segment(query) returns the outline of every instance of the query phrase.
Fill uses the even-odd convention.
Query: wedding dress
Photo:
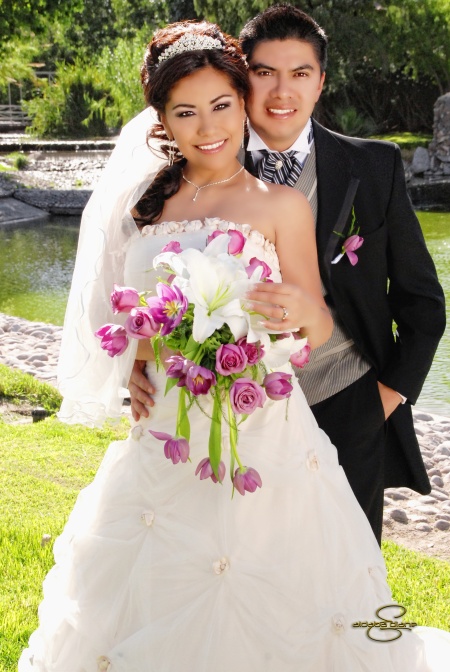
[[[39,609],[40,624],[19,662],[19,672],[260,672],[439,672],[450,659],[450,634],[430,628],[386,629],[374,625],[368,637],[366,624],[386,618],[407,622],[395,609],[375,614],[381,607],[393,604],[383,558],[368,523],[351,490],[330,441],[318,427],[297,384],[289,401],[269,401],[240,424],[239,451],[243,463],[258,469],[263,487],[245,495],[233,494],[228,474],[221,485],[194,476],[196,466],[208,453],[207,445],[211,410],[207,397],[202,398],[203,412],[195,406],[191,408],[191,462],[174,464],[164,456],[163,444],[149,433],[149,429],[174,434],[178,394],[174,388],[164,397],[165,374],[148,363],[148,373],[157,390],[150,418],[133,425],[127,440],[111,443],[93,483],[81,492],[67,524],[54,546],[56,564],[44,581],[44,599]],[[203,222],[171,222],[148,227],[131,237],[126,254],[125,283],[140,290],[152,288],[157,278],[151,261],[170,240],[178,240],[182,247],[205,247],[207,235],[216,230],[240,229],[248,241],[246,249],[271,266],[274,282],[281,279],[274,245],[249,227],[209,218]],[[222,422],[224,455],[228,447],[227,424]]]

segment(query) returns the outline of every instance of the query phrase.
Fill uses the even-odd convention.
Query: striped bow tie
[[[259,164],[258,169],[259,178],[264,181],[277,184],[281,184],[293,187],[296,183],[302,171],[302,164],[296,156],[296,151],[290,151],[281,153],[277,152],[270,152],[262,149],[263,157]]]

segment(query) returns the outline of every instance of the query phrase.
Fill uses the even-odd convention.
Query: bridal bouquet
[[[150,338],[154,351],[157,365],[161,364],[160,352],[162,344],[175,352],[168,360],[166,394],[176,385],[179,396],[175,435],[149,430],[154,437],[164,442],[164,454],[175,464],[188,461],[190,433],[189,410],[196,403],[206,412],[200,399],[205,395],[212,396],[212,410],[208,414],[211,419],[208,456],[201,460],[195,472],[202,479],[211,478],[214,483],[223,481],[226,471],[222,456],[222,421],[229,425],[230,455],[230,475],[234,488],[241,494],[254,491],[263,484],[257,470],[242,464],[237,450],[239,425],[252,413],[263,406],[267,399],[278,400],[287,399],[292,391],[291,374],[272,370],[290,361],[298,366],[303,366],[310,346],[295,333],[271,333],[259,323],[262,315],[245,309],[244,295],[258,281],[270,282],[271,268],[264,262],[245,253],[246,240],[241,232],[232,230],[227,232],[216,231],[209,237],[204,252],[191,248],[182,250],[178,242],[170,242],[154,260],[153,265],[169,275],[156,285],[156,296],[138,292],[132,288],[114,286],[111,301],[114,313],[129,313],[124,326],[109,324],[103,326],[95,334],[101,341],[101,346],[112,357],[122,354],[128,345],[128,338]]]

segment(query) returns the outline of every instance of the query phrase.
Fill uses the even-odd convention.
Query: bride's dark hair
[[[206,22],[196,23],[187,21],[172,24],[156,32],[147,47],[141,69],[141,79],[147,104],[155,109],[160,116],[164,112],[172,89],[178,81],[206,67],[211,67],[225,75],[240,97],[244,98],[248,95],[249,89],[247,66],[236,40],[230,36],[221,32],[217,25]],[[182,170],[186,160],[177,152],[172,166],[163,167],[136,205],[134,218],[140,228],[158,219],[161,215],[165,201],[179,191],[182,175]],[[187,51],[174,55],[158,64],[158,59],[168,47],[185,35],[206,36],[219,40],[224,48]],[[158,123],[149,130],[147,140],[154,138],[162,142],[161,150],[168,158],[170,146],[163,141],[169,141],[162,124]]]

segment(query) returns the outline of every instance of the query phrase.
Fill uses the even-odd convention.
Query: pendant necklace
[[[219,181],[213,182],[208,183],[202,186],[198,186],[191,181],[185,177],[184,173],[182,173],[182,178],[189,184],[193,186],[197,190],[192,200],[195,202],[200,191],[205,188],[211,186],[219,185],[230,181],[244,170],[244,166],[241,166],[238,171],[228,178]]]

